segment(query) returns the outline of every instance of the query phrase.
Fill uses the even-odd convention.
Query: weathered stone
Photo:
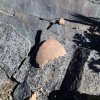
[[[24,82],[18,85],[15,90],[13,94],[14,100],[25,100],[26,98],[31,96],[31,91],[29,86],[25,80]]]
[[[41,99],[40,100],[44,99],[45,100],[47,99],[47,95],[53,90],[55,90],[59,89],[65,74],[69,64],[75,48],[73,50],[73,43],[71,43],[66,40],[65,47],[66,47],[67,53],[66,52],[65,56],[59,58],[51,62],[50,62],[46,65],[45,65],[43,69],[35,68],[33,67],[35,66],[31,67],[27,81],[32,91],[34,92],[40,88],[43,88],[43,91],[45,95],[40,96]]]
[[[100,95],[100,68],[99,64],[100,56],[98,55],[100,55],[97,51],[93,50],[94,51],[91,51],[90,55],[85,65],[84,66],[84,71],[83,71],[81,83],[79,89],[78,87],[78,91],[81,93],[84,93],[94,95]]]
[[[65,65],[67,66],[67,63],[65,61],[69,62],[67,61],[69,61],[67,57],[65,56],[66,57],[59,58],[56,60],[52,62],[49,62],[46,66],[45,64],[44,69],[41,69],[32,67],[30,72],[29,73],[28,79],[27,81],[30,86],[33,92],[34,91],[35,91],[39,89],[39,88],[43,88],[44,92],[47,93],[48,93],[53,90],[58,89],[60,88],[61,80],[63,80],[63,78],[65,74],[67,67],[65,67]]]
[[[70,0],[62,0],[64,1],[60,0],[59,1],[57,0],[46,0],[42,1],[38,0],[32,1],[34,0],[27,0],[29,1],[25,0],[20,1],[14,0],[16,1],[10,0],[6,1],[2,0],[0,2],[0,9],[2,9],[2,10],[7,12],[11,12],[11,14],[14,14],[14,11],[16,15],[17,11],[19,13],[21,12],[22,14],[36,16],[53,19],[57,18],[66,17],[67,19],[68,15],[68,12],[74,12],[83,14],[83,15],[96,17],[100,16],[100,14],[97,9],[100,9],[100,8],[99,4],[100,5],[98,0],[74,0],[76,1]],[[90,1],[93,1],[97,3],[98,4],[96,4]]]
[[[57,40],[53,39],[49,39],[47,40],[42,44],[37,53],[36,58],[36,62],[40,65],[38,66],[43,66],[48,63],[48,62],[58,58],[65,55],[66,53],[65,49],[64,49],[63,45],[60,44]]]
[[[25,79],[28,73],[31,66],[30,63],[30,58],[29,58],[25,59],[25,60],[19,70],[18,70],[14,73],[13,78],[15,78],[18,82],[23,83],[21,82],[25,81]]]
[[[6,82],[8,78],[5,72],[0,68],[0,87],[4,82],[5,84],[5,80]]]
[[[0,70],[1,74],[1,83],[5,81],[7,76],[11,77],[14,73],[13,77],[19,82],[23,82],[28,69],[30,65],[30,59],[26,59],[24,63],[20,65],[22,61],[27,55],[29,51],[30,47],[29,45],[31,41],[32,46],[37,45],[38,43],[48,39],[53,38],[59,41],[65,48],[68,54],[61,58],[52,62],[49,62],[44,69],[33,68],[36,66],[31,66],[31,70],[29,73],[28,79],[27,81],[30,86],[31,90],[34,91],[38,90],[38,88],[43,87],[43,90],[44,94],[42,94],[39,98],[39,100],[48,100],[47,96],[51,91],[59,89],[64,76],[70,62],[73,56],[72,56],[74,49],[75,48],[71,46],[76,43],[73,43],[73,37],[76,33],[83,34],[83,31],[87,31],[87,28],[88,30],[90,26],[89,22],[95,26],[99,26],[100,14],[99,10],[100,8],[100,1],[98,0],[40,0],[7,0],[0,0],[0,64],[1,68],[3,71]],[[89,94],[93,94],[100,95],[99,86],[99,66],[92,64],[96,67],[92,67],[88,66],[88,62],[87,60],[82,76],[81,84],[78,91],[80,91],[81,92],[77,95],[78,94],[68,94],[76,99],[79,95],[79,97],[77,100],[88,99],[88,95]],[[60,25],[56,22],[58,22],[60,18],[64,18],[65,22],[65,25]],[[38,30],[41,30],[41,36],[37,38],[41,38],[37,44],[36,35],[38,32]],[[94,54],[94,50],[90,56],[100,59],[99,58],[96,53]],[[98,45],[99,43],[100,42],[97,43],[97,37],[95,38],[92,37],[93,41],[92,40],[92,45],[94,43],[95,45],[94,40]],[[81,93],[87,93],[87,97],[84,99],[84,97],[86,94],[81,97],[80,94]],[[81,40],[77,39],[79,44],[83,38],[82,38],[78,35]],[[86,46],[88,46],[84,44],[85,40],[82,41],[84,41],[82,45]],[[93,95],[89,99],[91,100],[93,99]],[[88,38],[88,43],[91,42],[89,39]],[[21,94],[17,94],[19,98]],[[83,24],[89,24],[87,25],[81,25]],[[79,16],[82,14],[84,16]],[[5,76],[4,71],[6,74]],[[100,49],[97,50],[100,51]],[[25,96],[22,97],[25,98]],[[77,16],[74,15],[76,14]],[[90,57],[89,60],[90,62]],[[17,67],[19,66],[20,68]]]
[[[26,57],[27,57],[28,53],[30,49],[30,45],[31,45],[29,41],[26,37],[23,36],[18,33],[17,32],[12,26],[4,24],[0,24],[0,59],[1,57],[0,62],[2,65],[0,65],[2,68],[3,69],[4,69],[8,76],[11,77],[11,76],[17,69],[21,63],[22,60]]]
[[[46,29],[49,24],[49,22],[45,20],[39,20],[39,18],[38,17],[30,16],[32,15],[28,16],[20,13],[18,15],[14,16],[10,16],[10,17],[5,14],[1,13],[0,14],[0,20],[2,23],[6,23],[12,25],[16,30],[19,34],[23,35],[27,38],[29,39],[32,44],[32,47],[35,43],[35,37],[37,33],[38,30],[46,30]]]

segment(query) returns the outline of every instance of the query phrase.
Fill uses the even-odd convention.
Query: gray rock
[[[64,33],[64,29],[66,28],[62,25],[54,24],[54,26],[53,24],[49,30],[51,32],[60,36],[62,36]],[[47,34],[48,34],[48,33],[47,32]]]
[[[13,96],[14,100],[24,100],[29,97],[31,96],[31,91],[29,86],[25,80],[24,82],[18,85],[15,90],[13,94]]]
[[[47,100],[47,97],[50,92],[54,90],[58,90],[59,89],[63,79],[66,72],[69,67],[69,64],[73,56],[73,52],[74,52],[76,48],[77,47],[72,45],[76,45],[81,46],[84,44],[83,50],[85,48],[84,47],[89,48],[84,43],[85,42],[84,38],[86,38],[87,37],[82,38],[78,35],[81,39],[77,40],[76,41],[79,43],[74,43],[75,41],[75,35],[77,33],[84,35],[84,31],[86,31],[91,26],[86,25],[82,25],[82,22],[89,23],[94,22],[91,24],[99,25],[95,23],[99,22],[100,14],[99,10],[100,8],[100,4],[99,0],[40,0],[0,0],[0,64],[1,68],[6,74],[9,77],[13,76],[18,82],[22,83],[22,84],[18,85],[18,86],[15,91],[14,96],[17,100],[27,98],[23,94],[21,99],[20,95],[22,94],[18,92],[22,87],[23,83],[24,79],[25,81],[25,78],[28,84],[24,83],[25,86],[29,85],[32,91],[36,91],[41,88],[43,88],[43,90],[44,94],[39,97],[39,100]],[[53,38],[58,40],[65,47],[67,54],[67,55],[52,62],[49,62],[44,68],[44,69],[35,68],[35,66],[30,65],[30,60],[32,56],[32,55],[22,63],[23,59],[27,57],[27,55],[30,50],[31,46],[33,46],[44,40],[48,39],[49,38]],[[84,67],[83,75],[82,77],[81,84],[79,87],[78,91],[81,93],[93,94],[100,95],[99,86],[99,66],[92,64],[97,67],[89,67],[88,61],[87,61]],[[64,26],[60,25],[58,25],[57,20],[58,22],[59,18],[65,18],[66,21]],[[95,53],[97,52],[92,51],[88,60],[92,57],[99,59],[99,56]],[[1,82],[5,81],[6,77],[5,74],[4,77],[1,77]],[[27,73],[30,68],[32,69],[29,71],[28,80],[26,77]],[[41,36],[37,36],[37,35],[40,29],[41,33]],[[47,29],[52,22],[54,24],[48,29]],[[98,38],[93,38],[97,44],[98,44],[96,40]],[[82,45],[79,45],[82,41],[83,38],[83,43]],[[87,20],[90,18],[95,21]],[[1,74],[3,75],[4,73],[1,70]],[[77,20],[81,22],[77,24]],[[77,77],[76,76],[75,82],[77,81]],[[74,86],[74,82],[72,86],[73,88]],[[25,89],[25,87],[22,91],[22,93]],[[82,14],[84,16],[79,16]],[[88,38],[88,43],[90,42]],[[70,19],[70,22],[67,20]],[[34,62],[33,58],[32,61]],[[92,43],[94,43],[93,40]]]
[[[21,35],[18,33],[17,32],[12,26],[4,24],[0,24],[0,59],[1,57],[0,62],[3,66],[1,66],[10,78],[11,76],[17,69],[21,63],[22,60],[26,57],[27,57],[28,53],[30,49],[30,45],[31,45],[29,40],[22,35]]]
[[[35,19],[35,17],[30,15],[31,16],[29,16],[19,13],[15,16],[7,16],[6,14],[0,13],[0,21],[3,23],[12,25],[17,31],[19,34],[23,35],[29,39],[32,44],[32,47],[35,43],[35,37],[37,33],[38,30],[44,30],[49,26],[49,22],[44,20],[40,20],[36,17]]]
[[[66,40],[65,46],[64,44],[67,54],[63,57],[61,57],[55,60],[50,62],[41,69],[42,68],[34,68],[34,66],[32,67],[30,73],[29,71],[29,75],[27,81],[29,85],[33,92],[37,91],[42,88],[43,92],[42,90],[42,95],[38,97],[39,99],[40,100],[47,100],[47,96],[50,95],[48,94],[54,90],[59,90],[61,85],[66,72],[69,64],[72,58],[72,56],[75,50],[75,48],[73,48],[73,43],[70,42]]]
[[[30,72],[29,73],[28,79],[27,81],[30,86],[33,92],[34,91],[35,91],[39,89],[39,88],[43,88],[47,90],[44,92],[48,92],[47,93],[51,91],[52,90],[54,90],[60,88],[61,81],[63,78],[65,74],[67,66],[66,68],[65,66],[66,64],[64,63],[66,59],[67,60],[69,60],[65,58],[65,59],[64,58],[60,59],[60,57],[58,61],[57,59],[55,62],[52,62],[48,64],[45,66],[44,65],[44,69],[41,69],[37,68],[37,69],[33,67],[32,67]]]
[[[25,59],[25,60],[19,70],[18,70],[13,74],[13,78],[15,78],[18,82],[23,83],[21,82],[25,81],[26,78],[28,73],[31,66],[29,60],[31,58],[29,58]]]
[[[0,68],[0,87],[4,82],[5,84],[5,80],[6,82],[8,78],[5,72]],[[1,66],[0,65],[0,67],[1,67]]]
[[[66,74],[64,79],[62,83],[62,85],[60,89],[63,91],[67,92],[71,92],[75,91],[76,93],[78,86],[79,88],[81,77],[82,77],[83,67],[88,58],[89,53],[90,55],[90,50],[85,48],[82,48],[78,47],[75,52],[71,61],[66,72]]]
[[[60,0],[59,1],[57,0],[41,0],[43,1],[37,0],[24,0],[20,1],[14,0],[16,1],[11,0],[5,1],[6,0],[1,0],[0,3],[0,9],[7,12],[11,12],[12,15],[15,12],[21,13],[27,15],[39,16],[40,18],[40,16],[45,18],[52,19],[58,18],[61,17],[71,17],[69,16],[68,16],[68,12],[71,12],[80,13],[84,15],[94,17],[98,17],[100,14],[97,9],[100,9],[99,2],[100,1],[94,0],[74,0],[76,1],[70,0],[62,0],[64,1]],[[90,1],[94,1],[96,3],[94,3]]]
[[[27,80],[28,85],[29,83],[30,88],[33,92],[38,91],[41,87],[43,90],[44,95],[41,95],[39,100],[43,100],[42,99],[46,100],[48,95],[50,95],[48,94],[54,90],[56,90],[60,89],[60,87],[64,77],[69,64],[72,58],[72,56],[76,48],[74,48],[74,43],[70,41],[66,40],[68,39],[64,39],[60,36],[63,36],[60,34],[58,35],[55,31],[55,34],[51,32],[50,31],[49,29],[48,31],[44,31],[41,35],[41,37],[40,41],[42,42],[42,41],[52,37],[53,38],[57,39],[60,43],[64,45],[65,49],[67,54],[63,57],[62,57],[50,62],[46,65],[45,65],[43,69],[39,68],[36,68],[33,64],[33,66],[31,65],[30,67],[30,61],[31,57],[25,60],[25,61],[19,70],[15,73],[13,77],[19,82],[25,81],[24,80],[26,73],[27,68],[31,67],[31,71],[30,69],[29,73]],[[34,58],[33,61],[34,63]]]
[[[84,93],[94,95],[100,95],[100,87],[99,89],[100,85],[100,81],[99,76],[100,78],[100,72],[99,74],[100,70],[99,62],[100,58],[99,53],[97,51],[93,50],[92,52],[91,50],[90,56],[89,56],[87,61],[84,66],[84,70],[82,76],[81,84],[79,88],[78,87],[78,91],[81,93]]]

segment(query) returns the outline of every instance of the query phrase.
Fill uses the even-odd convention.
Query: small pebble
[[[64,18],[60,18],[59,23],[61,25],[65,25],[65,21]]]

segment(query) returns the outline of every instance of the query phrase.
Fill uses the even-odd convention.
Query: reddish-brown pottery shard
[[[60,57],[65,55],[66,53],[66,52],[63,45],[58,42],[57,40],[53,39],[47,39],[41,46],[39,49],[37,53],[36,60],[36,62],[40,65],[38,66],[43,66],[49,62],[50,61],[52,61]]]

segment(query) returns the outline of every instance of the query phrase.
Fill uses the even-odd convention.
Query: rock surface
[[[13,74],[13,78],[14,78],[19,82],[21,83],[25,81],[27,74],[31,66],[29,62],[29,59],[31,58],[26,58],[28,59],[25,59],[24,63],[22,65],[19,69],[20,70],[18,70]]]
[[[1,57],[0,61],[2,69],[4,69],[4,70],[10,78],[14,72],[15,72],[20,65],[21,61],[26,57],[27,57],[28,53],[30,49],[30,45],[31,45],[28,39],[16,32],[16,31],[12,26],[4,24],[0,24],[0,59]]]
[[[25,80],[24,82],[23,82],[17,86],[13,94],[13,96],[14,100],[25,100],[26,98],[31,96],[31,91],[29,86]]]
[[[84,69],[82,77],[81,84],[78,90],[79,92],[89,94],[96,95],[100,95],[100,86],[99,88],[100,82],[99,78],[100,76],[100,72],[99,74],[100,70],[100,66],[97,64],[99,64],[100,56],[99,56],[97,51],[91,51],[90,55],[85,65],[84,64]]]
[[[7,77],[5,72],[0,68],[0,86],[4,83],[5,83],[6,80],[7,82],[8,77]]]
[[[72,100],[99,100],[100,98],[98,95],[100,95],[99,85],[100,83],[99,74],[100,74],[99,70],[100,60],[99,58],[100,54],[100,11],[99,13],[100,5],[100,0],[40,0],[0,0],[0,73],[0,87],[7,87],[7,89],[0,89],[0,100],[11,100],[15,98],[16,100],[20,100],[29,99],[26,97],[30,96],[31,92],[30,91],[34,92],[38,91],[42,88],[41,92],[37,98],[39,100],[57,100]],[[55,39],[64,46],[67,53],[64,57],[59,58],[46,64],[44,68],[40,69],[36,66],[35,62],[36,58],[35,56],[38,45],[45,40],[49,39],[51,38]],[[75,61],[81,66],[76,68],[74,67],[70,67],[73,61],[74,54],[77,50],[77,48],[81,48],[79,53],[81,57],[85,59],[87,51],[91,51],[90,55],[87,55],[89,59],[83,63],[85,63],[84,68],[79,62],[84,60],[81,59],[77,60],[77,58],[74,59],[74,63],[76,64]],[[61,86],[65,76],[69,79],[74,81],[69,81],[65,82],[66,86],[68,90],[64,91],[61,88]],[[13,90],[13,97],[11,94],[9,99],[8,98],[9,93],[6,93],[9,89]],[[11,88],[8,84],[8,88],[5,84],[6,80],[11,86]],[[78,85],[78,88],[72,91],[71,89]],[[63,24],[58,22],[63,18]],[[16,83],[18,85],[15,89],[14,87]],[[24,84],[27,87],[23,87],[23,82]],[[73,73],[75,69],[77,73]],[[7,80],[11,80],[10,84]],[[14,85],[13,86],[12,81],[14,81]],[[80,70],[81,67],[84,70]],[[67,77],[65,73],[68,73]],[[22,93],[25,92],[26,94]],[[97,31],[98,35],[96,33]]]

